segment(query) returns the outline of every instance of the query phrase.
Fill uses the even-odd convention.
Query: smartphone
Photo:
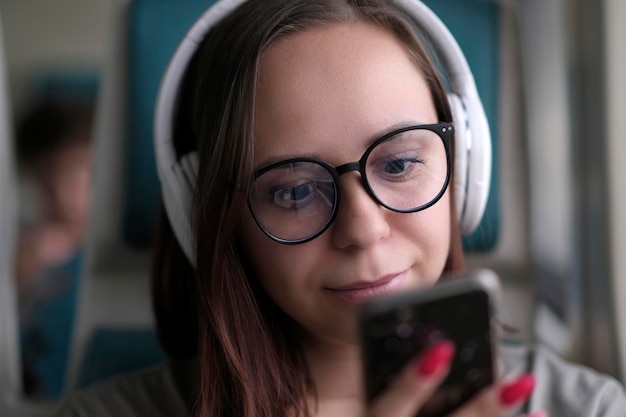
[[[448,339],[455,344],[455,355],[448,375],[436,392],[416,416],[423,417],[436,417],[448,415],[486,387],[494,383],[496,376],[495,346],[497,327],[494,321],[500,300],[501,291],[498,277],[492,270],[480,269],[464,275],[442,277],[435,286],[376,298],[360,306],[358,316],[367,398],[371,402],[393,382],[398,372],[411,360],[438,341]]]

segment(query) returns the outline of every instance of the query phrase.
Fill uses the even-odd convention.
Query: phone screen
[[[360,322],[366,382],[367,398],[371,401],[387,387],[407,362],[436,342],[445,339],[452,340],[456,349],[450,371],[443,383],[419,413],[418,417],[434,417],[447,415],[477,393],[494,382],[495,370],[493,360],[490,305],[489,296],[485,290],[473,289],[469,291],[417,303],[405,302],[396,304],[390,299],[387,303],[387,308],[372,314],[364,314]]]

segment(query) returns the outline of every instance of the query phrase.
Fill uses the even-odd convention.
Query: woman
[[[456,214],[451,161],[454,145],[452,117],[438,74],[409,24],[384,1],[295,0],[291,1],[252,0],[241,6],[210,31],[194,58],[180,98],[175,145],[180,156],[197,148],[199,161],[192,219],[195,268],[188,262],[166,226],[155,261],[155,296],[161,340],[173,356],[187,360],[113,381],[79,394],[67,404],[60,415],[331,416],[415,416],[446,375],[455,350],[451,343],[444,340],[423,352],[404,368],[396,383],[369,405],[364,399],[359,347],[355,327],[355,307],[374,296],[432,284],[444,273],[464,271],[464,263]],[[538,417],[546,408],[558,416],[618,416],[626,403],[623,391],[615,381],[549,359],[536,383],[541,390],[526,404],[535,383],[524,352],[515,351],[502,358],[503,382],[479,394],[451,415],[455,417],[517,415],[523,404]],[[555,396],[557,374],[576,379],[576,398],[585,398],[586,406],[561,404],[570,394]]]

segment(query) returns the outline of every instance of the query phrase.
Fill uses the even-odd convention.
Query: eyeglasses
[[[454,130],[453,123],[440,123],[400,128],[376,140],[365,152],[360,160],[335,167],[323,161],[305,157],[295,158],[277,162],[256,171],[248,198],[248,204],[255,221],[267,236],[280,243],[295,244],[307,242],[322,234],[331,224],[336,216],[341,198],[339,176],[351,171],[359,171],[365,189],[377,203],[394,212],[411,213],[426,209],[436,203],[444,193],[449,183],[450,171],[450,138]]]

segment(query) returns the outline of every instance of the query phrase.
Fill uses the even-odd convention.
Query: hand
[[[368,411],[367,417],[414,417],[443,381],[448,373],[454,354],[454,345],[448,341],[443,341],[430,348],[416,360],[409,363],[399,375],[395,383],[374,401]],[[450,417],[503,417],[507,412],[519,405],[530,396],[535,384],[534,379],[531,375],[524,375],[516,379],[485,390],[453,413]],[[546,413],[540,412],[525,417],[547,417]]]

